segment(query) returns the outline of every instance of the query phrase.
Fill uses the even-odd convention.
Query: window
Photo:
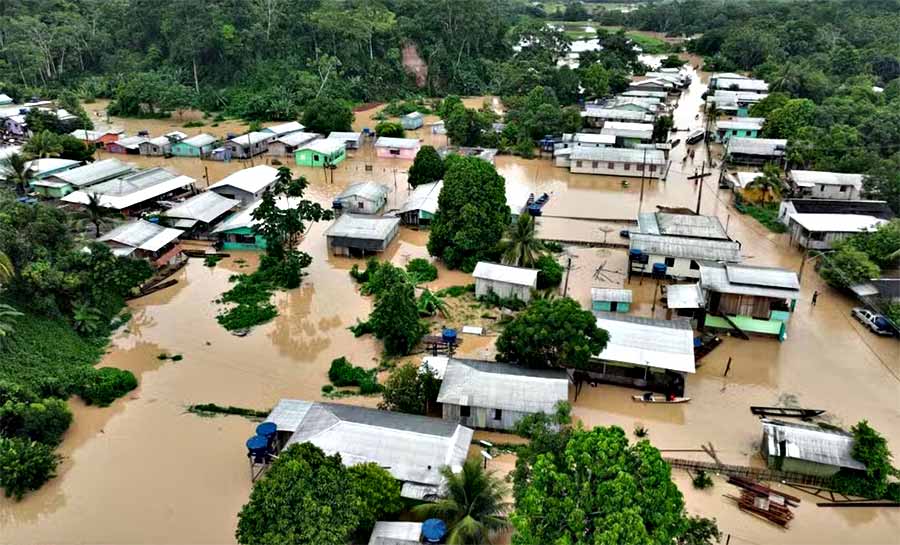
[[[235,234],[233,235],[235,243],[248,244],[255,244],[256,241],[255,236],[251,235],[241,234]]]
[[[466,418],[470,417],[470,412],[471,414],[470,407],[468,406],[461,406],[460,409],[460,416],[464,418]]]
[[[320,156],[318,154],[314,154],[313,156],[313,160],[316,162],[320,161]]]
[[[592,167],[593,169],[597,169],[599,166],[599,162],[597,161],[593,161],[592,163]]]
[[[630,163],[624,163],[624,169],[625,171],[629,171],[630,169]]]
[[[689,270],[699,270],[699,265],[695,260],[691,260],[689,268],[691,269]]]
[[[639,171],[643,171],[644,169],[644,165],[642,164],[638,164],[637,163],[636,168]]]
[[[826,233],[824,232],[818,231],[820,232],[812,232],[810,235],[810,240],[820,241],[824,241]]]
[[[362,209],[364,208],[364,204],[363,202],[359,202],[358,205],[358,209]]]
[[[655,172],[656,170],[656,166],[655,164],[651,164],[649,167],[649,171],[651,172]]]
[[[607,165],[607,168],[610,169],[614,169],[615,166],[613,162],[609,162]]]
[[[390,152],[391,155],[400,155],[400,150],[398,149],[391,149]]]
[[[578,160],[575,162],[575,166],[579,168],[582,167],[582,161]]]
[[[494,409],[494,413],[493,418],[494,420],[498,421],[502,419],[502,410],[500,409]]]
[[[843,193],[844,192],[846,192],[849,188],[849,186],[847,185],[841,185],[839,191]]]
[[[675,263],[675,258],[670,257],[666,257],[665,260],[665,265],[668,267],[674,267]]]

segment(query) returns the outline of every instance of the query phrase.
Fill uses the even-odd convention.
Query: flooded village
[[[152,231],[156,246],[107,235],[112,250],[174,269],[168,286],[128,301],[129,320],[115,331],[99,365],[132,371],[140,386],[106,407],[90,406],[74,395],[68,402],[74,417],[57,450],[63,458],[55,477],[20,501],[0,497],[0,543],[234,543],[239,512],[253,490],[247,443],[263,420],[301,430],[306,415],[334,403],[377,410],[382,395],[330,396],[329,366],[339,357],[367,369],[382,365],[385,345],[371,335],[356,336],[350,328],[367,319],[375,304],[350,274],[372,254],[401,268],[420,257],[437,267],[437,278],[417,285],[433,291],[472,284],[476,294],[525,285],[524,298],[532,297],[519,267],[477,267],[473,273],[450,269],[428,254],[429,229],[404,219],[416,190],[407,181],[416,153],[423,145],[455,153],[440,116],[430,112],[411,122],[400,141],[373,134],[384,117],[385,103],[357,107],[350,133],[308,136],[300,124],[268,122],[254,131],[236,118],[215,122],[192,109],[159,120],[110,116],[108,99],[83,103],[96,128],[82,139],[102,143],[93,160],[128,166],[92,185],[53,171],[34,184],[38,200],[84,207],[97,186],[159,172],[168,188],[149,196],[153,220],[128,210],[139,203],[113,187],[100,198]],[[513,214],[531,215],[538,240],[561,245],[554,257],[564,269],[564,279],[552,295],[572,298],[611,334],[604,353],[592,355],[593,369],[559,370],[553,395],[570,403],[573,421],[582,427],[620,426],[631,439],[638,428],[668,461],[688,513],[716,519],[724,544],[889,543],[900,533],[900,509],[818,507],[827,500],[789,486],[762,452],[767,449],[763,423],[750,407],[825,409],[814,421],[847,430],[864,419],[900,452],[900,344],[895,336],[876,335],[850,312],[865,305],[849,291],[833,288],[818,272],[813,256],[817,219],[834,223],[874,217],[859,231],[887,220],[838,206],[786,214],[783,232],[775,232],[739,209],[742,191],[752,190],[768,154],[780,165],[784,143],[767,150],[745,109],[765,94],[766,84],[741,74],[704,72],[702,57],[681,52],[682,68],[660,68],[664,55],[641,56],[652,72],[633,78],[628,90],[610,99],[582,105],[583,133],[547,135],[530,159],[506,153],[490,154]],[[272,183],[279,166],[308,181],[304,197],[331,211],[340,202],[336,219],[309,223],[298,248],[313,257],[299,287],[273,291],[274,319],[234,335],[216,320],[228,305],[219,298],[234,285],[231,276],[256,271],[263,255],[247,212]],[[452,302],[450,314],[427,319],[428,336],[459,335],[449,355],[446,337],[394,361],[416,363],[445,355],[443,424],[462,424],[448,433],[470,438],[454,463],[476,458],[503,477],[515,469],[515,453],[490,447],[524,440],[498,428],[500,407],[481,417],[470,417],[467,401],[444,392],[463,373],[473,373],[481,385],[490,384],[493,363],[507,310],[494,309],[471,296]],[[772,497],[798,496],[787,528],[738,507],[741,490],[728,482],[738,466],[750,477],[776,471],[762,485]],[[259,418],[188,411],[197,404],[245,408],[271,415]],[[391,218],[375,252],[360,252],[353,236],[370,242],[373,218]],[[464,107],[505,113],[499,96],[464,97]],[[217,205],[215,216],[178,208],[184,200],[200,195]],[[525,402],[545,385],[520,386],[518,372],[510,371],[512,397]],[[670,114],[673,126],[663,139],[654,139],[654,119]],[[715,485],[703,490],[691,485],[698,468],[706,468]],[[809,425],[787,413],[765,415],[787,427]],[[375,191],[373,212],[350,196]],[[336,421],[370,418],[332,408]],[[395,450],[411,439],[392,428]],[[397,476],[405,488],[426,485]],[[377,377],[382,384],[392,371],[382,366]],[[798,448],[782,439],[769,447]],[[797,207],[818,196],[796,196]],[[511,543],[508,532],[493,542]],[[206,254],[221,255],[211,267]]]

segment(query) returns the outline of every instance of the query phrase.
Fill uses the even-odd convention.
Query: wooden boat
[[[787,417],[798,418],[810,418],[821,415],[827,411],[823,409],[814,409],[792,408],[776,407],[750,406],[751,413],[758,416]]]
[[[648,403],[685,403],[690,401],[691,397],[675,397],[671,400],[663,395],[643,394],[645,395],[633,395],[632,397],[634,401]]]

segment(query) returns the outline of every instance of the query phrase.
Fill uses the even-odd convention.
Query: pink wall
[[[408,149],[399,149],[399,154],[392,154],[391,150],[396,148],[376,147],[376,153],[379,158],[392,158],[413,160],[419,150],[419,146]]]

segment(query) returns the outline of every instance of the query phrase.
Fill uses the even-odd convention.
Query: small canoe
[[[750,408],[752,414],[759,416],[791,417],[798,418],[810,418],[818,416],[826,412],[824,409],[812,409],[794,408],[774,407],[752,406]]]
[[[644,395],[633,395],[632,397],[635,402],[654,403],[685,403],[690,401],[691,397],[676,397],[671,400],[665,396],[661,395],[652,395],[648,396]]]

